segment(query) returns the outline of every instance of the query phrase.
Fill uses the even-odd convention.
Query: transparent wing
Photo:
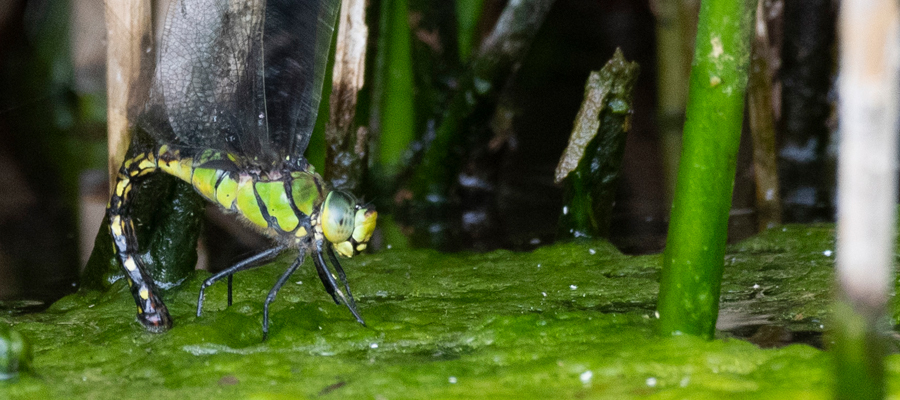
[[[266,102],[269,118],[269,129],[272,141],[282,147],[281,156],[301,157],[306,149],[316,121],[335,22],[340,0],[318,0],[310,1],[270,0],[266,12],[265,37],[265,74]]]
[[[141,120],[147,131],[161,140],[193,148],[212,148],[237,154],[247,163],[259,165],[276,165],[289,156],[300,156],[308,143],[317,113],[338,0],[180,0],[171,5],[168,11],[149,101]]]

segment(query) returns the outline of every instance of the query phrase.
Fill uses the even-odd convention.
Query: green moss
[[[832,305],[833,273],[835,252],[834,225],[824,224],[811,226],[791,225],[773,228],[756,237],[731,247],[726,255],[722,291],[722,313],[740,315],[767,316],[767,320],[773,320],[793,330],[822,331]]]
[[[199,273],[180,287],[164,293],[176,326],[166,334],[146,334],[135,320],[132,299],[121,281],[106,293],[93,292],[65,297],[44,313],[15,316],[0,314],[0,323],[12,324],[34,344],[33,375],[24,375],[15,383],[0,383],[0,398],[75,398],[112,399],[145,396],[157,399],[210,398],[511,398],[693,398],[830,398],[831,355],[804,344],[764,350],[748,342],[729,338],[707,341],[691,337],[658,338],[655,334],[655,306],[661,256],[626,257],[604,242],[556,244],[528,253],[444,254],[428,250],[397,250],[362,256],[344,262],[359,308],[369,327],[359,325],[345,307],[333,304],[308,263],[283,288],[273,306],[269,341],[261,342],[262,303],[268,290],[291,260],[287,257],[263,268],[235,276],[235,305],[226,308],[225,284],[209,288],[203,316],[194,316],[197,292],[205,273]],[[787,226],[731,247],[726,261],[722,311],[742,316],[737,325],[772,324],[796,331],[821,331],[830,299],[833,240],[833,226]],[[900,355],[887,358],[889,392],[900,393]]]

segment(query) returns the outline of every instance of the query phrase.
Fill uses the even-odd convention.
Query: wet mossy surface
[[[292,260],[286,257],[269,266],[235,276],[235,304],[227,308],[225,284],[210,287],[202,317],[194,316],[199,285],[208,274],[203,271],[164,294],[176,326],[166,334],[148,334],[136,323],[134,304],[122,281],[108,291],[67,296],[42,313],[20,315],[0,314],[0,323],[11,325],[30,340],[34,349],[33,372],[21,374],[15,382],[0,382],[0,398],[75,398],[112,399],[145,397],[157,399],[222,398],[600,398],[830,398],[831,355],[804,343],[765,350],[733,334],[759,339],[776,327],[774,341],[757,341],[764,346],[782,345],[806,334],[816,337],[827,328],[833,263],[833,225],[780,227],[728,248],[722,297],[722,330],[713,342],[691,337],[661,338],[655,335],[655,305],[661,255],[626,257],[604,242],[584,242],[552,245],[529,253],[444,254],[428,250],[389,250],[343,262],[367,327],[358,324],[346,309],[331,302],[310,264],[303,267],[282,290],[273,306],[269,340],[261,342],[262,303],[272,284]],[[890,392],[900,394],[900,356],[888,357]]]

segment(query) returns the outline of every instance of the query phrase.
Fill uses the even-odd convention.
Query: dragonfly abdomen
[[[193,157],[183,157],[179,151],[162,145],[157,152],[156,159],[158,168],[191,184],[202,196],[226,210],[237,213],[254,227],[271,237],[294,240],[306,237],[308,233],[309,217],[324,198],[324,186],[320,177],[308,167],[298,170],[247,171],[239,168],[234,162],[234,156],[215,150],[206,150]]]

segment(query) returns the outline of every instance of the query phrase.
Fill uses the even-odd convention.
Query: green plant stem
[[[392,176],[398,172],[401,165],[403,154],[411,141],[415,138],[415,114],[413,82],[414,78],[411,51],[411,35],[408,19],[408,0],[382,0],[380,35],[384,38],[378,42],[386,45],[386,53],[383,58],[383,70],[375,72],[384,74],[376,79],[383,79],[384,83],[374,95],[381,96],[379,103],[381,112],[380,125],[382,132],[379,142],[379,162],[384,168],[387,175]]]
[[[704,0],[701,5],[694,57],[692,65],[684,138],[661,277],[658,307],[661,333],[668,335],[682,333],[712,338],[717,315],[729,212],[742,122],[750,52],[750,43],[756,3],[751,0],[722,1]]]
[[[482,10],[483,0],[456,0],[456,13],[458,26],[457,33],[460,60],[464,61],[469,59],[473,46],[476,46],[475,40],[477,25],[481,15]]]
[[[835,358],[835,374],[836,380],[835,399],[875,400],[884,398],[884,367],[881,361],[888,352],[888,344],[885,337],[877,331],[877,321],[883,314],[883,309],[870,313],[859,313],[859,305],[845,299],[835,303],[831,338],[835,341],[831,349]]]

